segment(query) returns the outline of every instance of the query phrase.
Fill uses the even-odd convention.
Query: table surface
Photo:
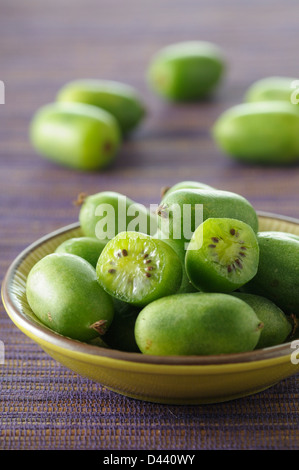
[[[222,111],[242,101],[245,90],[254,80],[273,75],[298,76],[298,6],[295,0],[280,1],[254,0],[250,2],[193,0],[128,0],[124,2],[114,0],[40,1],[2,0],[0,19],[0,78],[5,84],[5,104],[0,106],[0,200],[0,274],[2,280],[8,267],[20,251],[43,235],[78,220],[78,207],[72,204],[79,192],[94,193],[103,190],[116,190],[146,205],[159,203],[161,187],[189,179],[201,181],[216,187],[241,193],[259,210],[299,218],[299,167],[262,167],[245,165],[233,161],[216,148],[210,134],[211,126]],[[298,449],[298,376],[293,376],[258,394],[222,404],[190,406],[170,406],[144,402],[121,396],[72,372],[54,361],[14,326],[1,305],[0,318],[0,340],[5,344],[5,363],[0,366],[0,448],[5,450],[106,449],[137,450],[244,449]],[[69,80],[85,77],[115,79],[135,86],[143,96],[149,111],[145,120],[132,136],[124,142],[114,164],[103,172],[86,173],[60,167],[43,159],[34,152],[28,137],[28,127],[33,113],[41,106],[54,100],[57,90]],[[188,39],[200,39],[214,42],[222,47],[229,65],[225,79],[212,100],[195,104],[168,104],[153,95],[146,85],[145,71],[150,58],[161,46]]]

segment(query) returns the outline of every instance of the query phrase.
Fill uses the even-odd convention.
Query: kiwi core
[[[226,233],[226,237],[220,236],[215,235],[209,238],[205,243],[213,262],[218,263],[226,269],[228,273],[232,272],[236,270],[243,270],[243,261],[246,256],[246,249],[247,251],[246,243],[243,239],[239,231],[234,228],[230,228]]]

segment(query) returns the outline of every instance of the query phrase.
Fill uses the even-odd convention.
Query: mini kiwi
[[[90,237],[94,237],[106,243],[117,234],[123,231],[136,231],[148,234],[154,234],[157,229],[156,215],[152,214],[149,209],[142,204],[138,203],[121,193],[113,191],[102,191],[97,193],[89,195],[82,193],[78,195],[78,200],[74,203],[80,207],[79,214],[79,220],[80,226],[84,235]]]
[[[233,292],[232,295],[246,302],[253,309],[260,320],[262,321],[264,326],[261,332],[260,337],[255,349],[265,348],[277,345],[285,342],[292,332],[293,328],[293,324],[292,319],[285,314],[274,302],[262,296],[258,295],[240,292]]]
[[[189,243],[193,233],[202,222],[209,218],[232,218],[240,220],[250,225],[255,232],[257,232],[259,224],[257,213],[254,208],[248,200],[237,193],[215,189],[195,189],[185,188],[166,193],[156,211],[158,228],[170,239],[180,240],[185,245]]]
[[[197,228],[192,237],[186,253],[185,262],[185,266],[188,277],[194,286],[199,290],[209,292],[217,292],[228,293],[237,289],[253,278],[257,271],[259,258],[259,248],[256,235],[252,228],[247,224],[237,219],[223,218],[211,218],[206,220]]]
[[[115,298],[136,306],[143,307],[155,299],[175,293],[180,287],[182,279],[182,266],[180,258],[174,250],[167,244],[163,241],[152,237],[153,236],[131,231],[133,232],[122,232],[117,235],[107,243],[99,258],[96,269],[99,283],[105,291]]]
[[[197,181],[189,180],[185,180],[187,181],[181,181],[177,183],[172,186],[164,186],[161,190],[161,197],[163,198],[166,194],[168,195],[174,192],[175,191],[183,189],[201,189],[199,190],[206,189],[212,190],[216,188],[214,188],[208,184]]]
[[[103,249],[105,245],[104,241],[91,237],[75,237],[68,239],[63,242],[56,248],[55,253],[67,253],[79,256],[87,261],[95,268],[100,254]]]

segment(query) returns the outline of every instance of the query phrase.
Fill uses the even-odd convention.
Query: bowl
[[[6,273],[2,286],[2,300],[8,315],[14,324],[26,335],[34,341],[52,358],[79,375],[101,384],[112,391],[134,399],[163,404],[198,404],[219,403],[239,398],[263,391],[284,379],[299,372],[299,361],[291,361],[295,346],[290,342],[271,347],[243,353],[206,356],[152,356],[139,353],[131,353],[84,343],[60,335],[45,327],[35,316],[27,303],[25,290],[28,273],[34,264],[44,256],[54,251],[58,245],[68,238],[82,235],[79,224],[75,223],[49,234],[32,244],[15,259]],[[268,213],[259,213],[260,230],[284,231],[299,235],[299,220]]]

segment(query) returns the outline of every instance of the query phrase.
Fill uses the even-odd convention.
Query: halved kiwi
[[[192,284],[199,290],[207,292],[217,292],[228,293],[237,289],[246,283],[255,276],[258,268],[259,254],[259,248],[256,235],[252,228],[246,223],[236,219],[224,218],[211,218],[206,220],[197,228],[192,237],[186,253],[185,264],[187,274]]]
[[[118,299],[137,306],[144,306],[152,301],[161,297],[175,293],[180,288],[182,277],[182,267],[180,259],[176,252],[162,240],[156,239],[148,235],[135,232],[122,232],[107,243],[99,258],[96,269],[99,283],[109,294]]]

